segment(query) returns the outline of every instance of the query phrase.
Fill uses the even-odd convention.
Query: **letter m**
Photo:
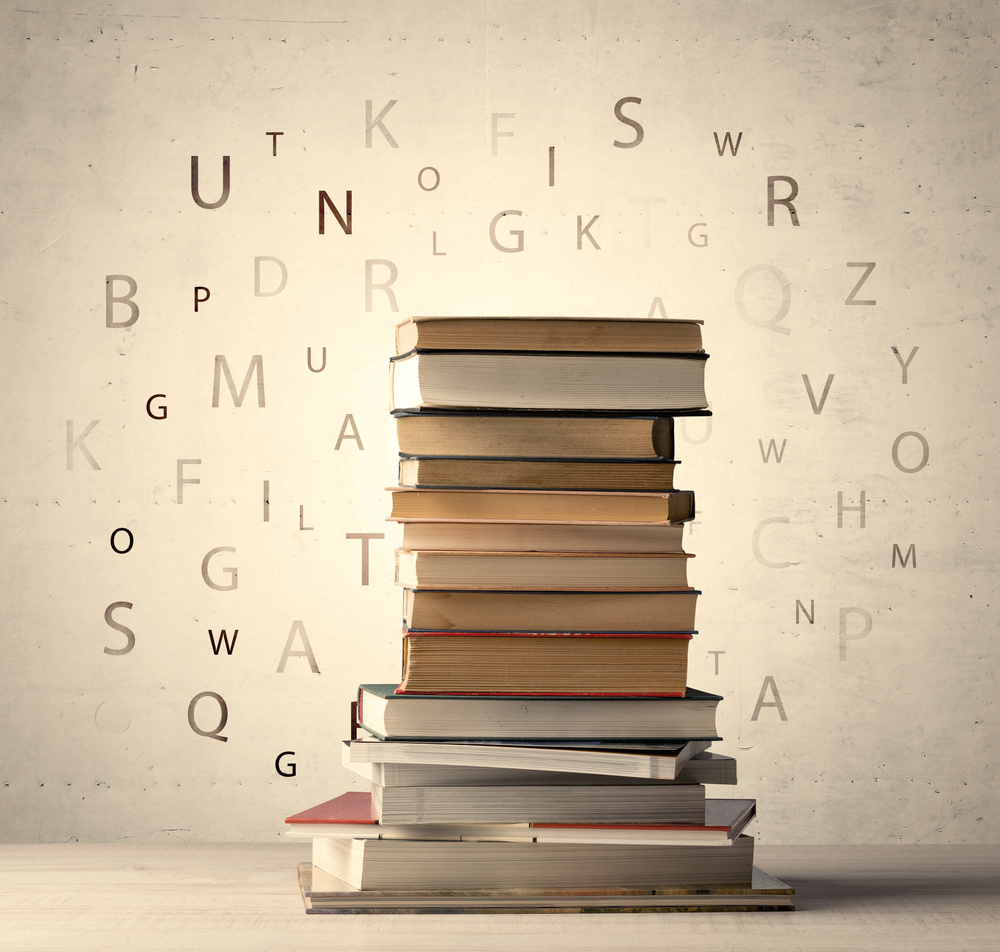
[[[912,567],[917,568],[917,557],[915,548],[915,544],[911,543],[905,556],[901,551],[898,544],[894,543],[892,554],[892,567],[895,568],[897,561],[897,555],[900,561],[900,567],[906,568],[911,555],[913,560]]]
[[[249,366],[241,388],[238,394],[228,363],[224,355],[216,355],[215,362],[212,406],[217,408],[220,404],[221,376],[224,374],[231,395],[236,407],[240,407],[247,393],[251,380],[256,372],[257,382],[257,398],[259,407],[265,407],[265,399],[262,355],[257,354],[253,357]]]

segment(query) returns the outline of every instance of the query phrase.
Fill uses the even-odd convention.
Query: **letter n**
[[[328,206],[345,234],[352,235],[352,190],[346,191],[344,204],[345,212],[343,216],[334,204],[326,191],[320,190],[319,195],[319,235],[325,234],[325,211]]]

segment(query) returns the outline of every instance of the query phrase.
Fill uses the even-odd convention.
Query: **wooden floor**
[[[1000,950],[1000,846],[757,847],[756,864],[796,888],[795,912],[666,914],[306,916],[298,891],[295,865],[308,857],[308,845],[284,843],[271,845],[227,844],[0,845],[0,951],[21,952],[40,950],[232,950],[236,952],[331,949],[487,952],[500,949],[605,952],[612,950],[808,952],[924,952],[928,950]]]

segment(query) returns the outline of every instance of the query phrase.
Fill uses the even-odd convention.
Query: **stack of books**
[[[370,792],[350,792],[287,818],[288,835],[312,838],[312,862],[299,869],[308,912],[791,909],[791,889],[753,867],[753,838],[742,832],[755,814],[755,800],[706,798],[707,784],[736,784],[736,762],[709,749],[715,739],[718,696],[688,686],[688,656],[699,593],[689,583],[682,524],[695,516],[694,493],[674,488],[674,422],[677,415],[708,413],[700,322],[563,318],[414,318],[397,325],[390,384],[401,460],[389,518],[403,525],[394,579],[403,590],[402,672],[399,682],[361,685],[343,763],[370,781]]]

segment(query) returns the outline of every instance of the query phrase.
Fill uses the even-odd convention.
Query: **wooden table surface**
[[[965,950],[1000,950],[1000,846],[757,846],[755,864],[796,888],[795,912],[554,915],[306,915],[298,892],[295,866],[310,857],[305,844],[129,844],[0,845],[0,951],[21,952],[40,950],[232,950],[236,952],[331,949],[487,952],[495,949],[601,951],[616,950],[802,952]]]

